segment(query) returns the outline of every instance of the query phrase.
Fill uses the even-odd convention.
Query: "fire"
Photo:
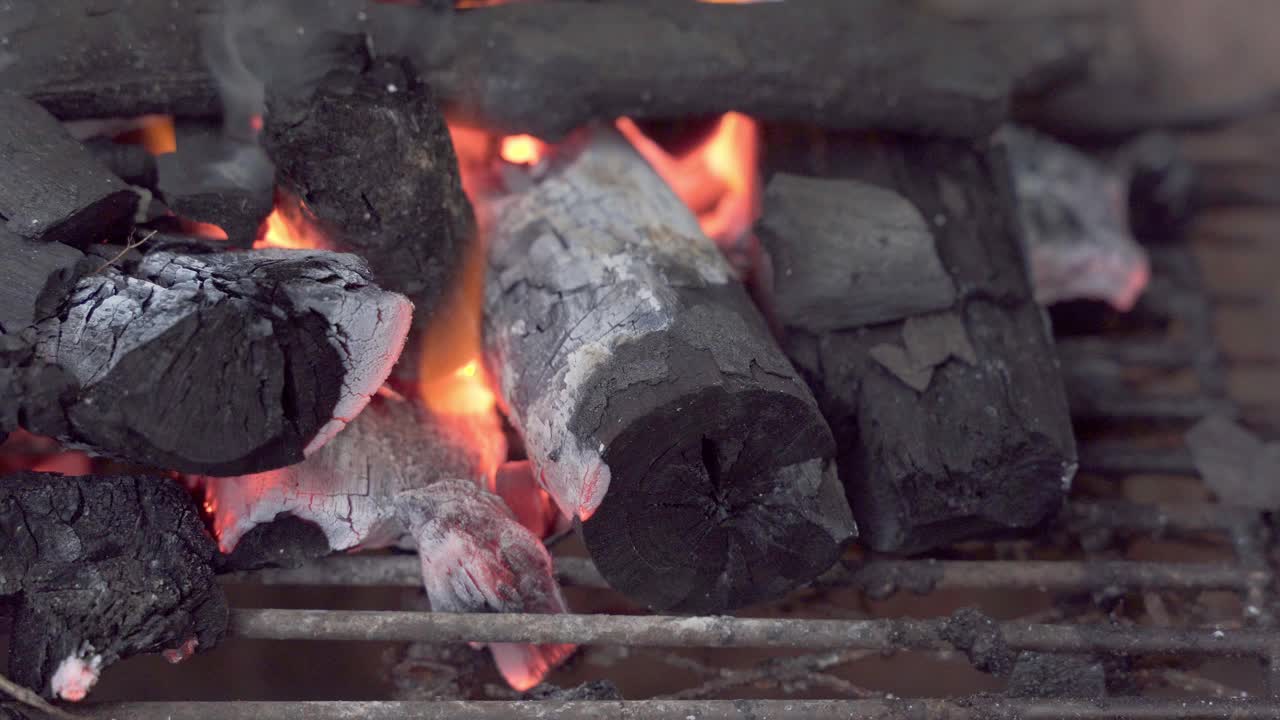
[[[760,181],[758,173],[759,145],[759,128],[755,120],[740,113],[730,112],[722,116],[708,138],[691,149],[673,156],[651,139],[628,117],[617,120],[618,128],[672,188],[682,201],[694,211],[704,232],[725,249],[736,247],[748,233],[758,213],[760,202]]]
[[[168,115],[148,115],[137,118],[134,122],[134,128],[114,138],[116,142],[141,146],[153,155],[161,155],[176,152],[177,148],[176,128],[173,117]]]
[[[331,244],[316,220],[303,201],[282,190],[277,189],[274,208],[259,230],[259,238],[254,244],[255,248],[318,249],[329,249]]]
[[[501,143],[500,155],[502,159],[509,163],[525,165],[536,165],[545,155],[546,145],[532,135],[516,135],[504,137]]]

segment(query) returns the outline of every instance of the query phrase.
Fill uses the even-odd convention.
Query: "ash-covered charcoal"
[[[208,125],[185,123],[178,125],[176,152],[161,155],[155,160],[158,174],[156,187],[164,204],[178,216],[186,220],[214,225],[223,230],[233,247],[247,248],[253,245],[263,220],[270,214],[274,203],[274,167],[258,145],[224,135],[220,129]]]
[[[412,334],[416,337],[434,320],[457,282],[469,247],[476,241],[472,209],[462,189],[456,158],[445,121],[428,90],[405,63],[393,60],[372,60],[361,43],[343,55],[338,68],[326,75],[312,93],[299,95],[297,87],[268,85],[268,112],[263,140],[268,154],[278,169],[280,185],[303,202],[310,213],[329,233],[335,249],[355,253],[365,258],[381,286],[408,296],[415,306]],[[417,370],[418,342],[411,342],[396,373],[410,379]]]
[[[423,582],[433,610],[444,612],[565,612],[565,605],[552,573],[551,559],[538,538],[520,524],[502,502],[483,488],[505,452],[495,414],[445,415],[431,412],[415,401],[379,396],[331,443],[302,463],[275,471],[241,477],[201,479],[221,546],[237,565],[273,562],[314,554],[316,536],[322,534],[330,551],[389,546],[416,547],[421,559]],[[491,647],[499,668],[514,688],[532,687],[573,650],[572,646],[497,644]],[[296,546],[251,558],[239,547],[264,532]],[[314,534],[304,531],[302,521],[318,529]]]
[[[123,240],[130,232],[140,197],[114,175],[87,149],[71,137],[57,120],[36,103],[0,90],[0,221],[11,233],[26,239],[64,243],[82,248],[91,244]]]
[[[775,268],[778,317],[787,332],[784,347],[813,390],[838,443],[840,473],[865,543],[882,552],[917,552],[1000,529],[1033,527],[1058,509],[1075,470],[1075,448],[1065,396],[1042,311],[1031,295],[1004,173],[970,145],[947,141],[925,142],[847,134],[825,134],[821,153],[783,128],[772,129],[781,141],[771,144],[770,162],[777,172],[769,182],[759,234],[772,254],[784,261]],[[808,257],[836,255],[849,246],[867,258],[862,267],[893,269],[895,277],[866,281],[856,267],[841,275]],[[867,302],[879,312],[870,318],[853,311],[824,313],[816,321],[806,311],[822,299],[838,308],[871,288],[877,291]],[[919,311],[946,301],[938,275],[940,267],[955,290],[955,300],[942,310]],[[797,182],[781,173],[816,172],[832,178]],[[815,186],[823,184],[822,199],[811,198]]]
[[[130,655],[171,650],[181,653],[211,649],[223,638],[227,620],[227,605],[212,568],[218,548],[205,531],[192,499],[170,479],[142,476],[94,476],[72,477],[41,473],[20,473],[3,477],[0,486],[0,594],[17,600],[8,667],[13,679],[51,698],[81,700],[95,683],[102,669]]]
[[[775,344],[765,324],[714,244],[702,233],[693,215],[634,149],[613,131],[601,129],[525,180],[524,186],[495,200],[485,304],[485,355],[541,484],[565,514],[580,521],[583,539],[597,567],[614,588],[654,608],[682,611],[722,611],[782,595],[830,567],[855,530],[834,471],[832,439],[811,395]]]
[[[61,406],[63,422],[52,426],[28,419],[27,430],[58,437],[72,447],[179,471],[225,474],[268,469],[295,463],[319,448],[356,415],[389,374],[405,338],[412,309],[407,299],[374,286],[364,262],[354,256],[320,252],[264,250],[238,253],[183,255],[167,252],[91,258],[93,267],[26,332],[34,339],[35,360],[64,369],[80,386],[72,399]]]
[[[1146,253],[1134,240],[1128,221],[1128,177],[1069,146],[1025,128],[1007,125],[996,136],[1008,159],[1017,198],[1018,213],[1036,299],[1045,304],[1077,299],[1104,300],[1121,312],[1131,310],[1150,279],[1150,266]]]

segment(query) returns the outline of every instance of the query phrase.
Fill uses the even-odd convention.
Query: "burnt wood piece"
[[[14,680],[48,696],[74,700],[82,699],[103,667],[134,654],[172,650],[185,654],[214,647],[224,635],[227,619],[226,601],[212,569],[218,549],[205,530],[192,499],[170,479],[144,476],[72,476],[25,472],[6,476],[0,484],[0,596],[16,597],[17,607],[7,666]]]
[[[826,128],[880,129],[948,136],[981,137],[994,130],[1006,115],[1013,92],[1034,89],[1076,68],[1081,50],[1061,27],[1004,18],[983,23],[955,23],[898,2],[806,0],[803,13],[783,2],[738,6],[695,3],[606,3],[560,2],[516,3],[437,17],[390,7],[381,12],[422,18],[414,59],[421,74],[447,107],[471,121],[507,133],[529,132],[552,141],[593,119],[675,117],[716,114],[736,110],[764,120],[799,122],[817,118]]]
[[[27,239],[60,242],[80,247],[95,243],[121,240],[129,233],[140,197],[116,177],[83,146],[69,135],[57,120],[37,104],[9,92],[0,92],[0,220],[10,232]]]
[[[954,22],[902,3],[807,0],[804,14],[776,2],[736,8],[688,3],[522,3],[455,13],[350,0],[299,13],[246,12],[234,22],[256,46],[255,33],[300,26],[308,37],[321,30],[371,31],[378,51],[412,54],[421,74],[446,103],[505,132],[532,132],[552,140],[594,118],[674,117],[739,110],[763,118],[786,120],[821,117],[834,128],[880,128],[977,137],[992,131],[1007,112],[1010,93],[1039,90],[1084,64],[1080,45],[1061,23],[996,16],[980,22]],[[219,88],[205,62],[201,28],[222,5],[214,0],[99,0],[90,9],[76,2],[24,0],[0,8],[0,36],[8,40],[0,56],[0,85],[36,100],[64,119],[167,113],[191,117],[219,116]],[[234,104],[253,88],[230,88],[228,99]]]
[[[4,441],[8,433],[21,427],[41,427],[47,434],[62,435],[69,429],[63,407],[71,402],[79,388],[75,380],[66,370],[37,360],[30,344],[16,335],[0,334],[0,442]]]
[[[157,187],[157,175],[156,158],[141,145],[118,143],[106,138],[87,139],[84,144],[94,157],[119,178],[129,184],[153,190]]]
[[[274,207],[274,168],[257,144],[236,140],[225,135],[216,127],[200,124],[184,124],[177,130],[177,150],[155,158],[158,174],[156,188],[164,204],[182,219],[219,226],[225,232],[231,247],[250,248],[257,237],[260,226]]]
[[[714,244],[702,234],[694,217],[642,158],[615,131],[602,129],[527,188],[495,201],[485,305],[485,354],[513,422],[521,432],[540,482],[567,515],[575,516],[596,566],[614,588],[656,609],[696,612],[722,611],[779,596],[828,569],[855,530],[831,463],[835,444],[810,393],[775,344],[768,329]]]
[[[0,226],[0,334],[15,334],[33,324],[42,317],[39,307],[42,301],[62,297],[68,289],[67,284],[75,281],[78,276],[77,268],[86,256],[82,252],[66,245],[25,239]]]
[[[219,90],[205,63],[201,47],[201,25],[223,3],[219,0],[105,0],[88,4],[72,0],[19,0],[0,6],[0,70],[0,86],[39,102],[60,119],[129,117],[155,112],[205,118],[219,116]]]
[[[806,316],[788,314],[788,297],[778,297],[779,318],[788,331],[785,348],[814,391],[839,444],[840,473],[864,540],[877,551],[916,552],[997,529],[1031,527],[1057,508],[1075,471],[1075,448],[1062,382],[1042,312],[1033,300],[1016,231],[1016,211],[1003,167],[967,143],[833,134],[824,137],[824,152],[811,154],[808,143],[775,127],[771,169],[811,173],[819,167],[835,178],[826,192],[847,197],[843,223],[820,224],[784,215],[812,206],[808,186],[775,175],[767,187],[761,238],[780,258],[832,251],[833,245],[857,246],[860,236],[883,228],[873,223],[891,204],[869,202],[868,184],[913,206],[928,221],[937,252],[959,295],[956,304],[942,312],[815,330]],[[847,303],[866,283],[850,273],[843,288],[824,279],[828,303]],[[888,235],[887,253],[897,253],[917,242],[918,225]],[[896,282],[909,286],[930,275],[927,263],[900,269]],[[806,278],[793,276],[777,290],[788,294],[805,287]],[[817,236],[777,234],[779,228],[809,229]],[[779,277],[804,265],[774,268]]]
[[[311,95],[299,98],[294,89],[268,90],[269,114],[263,143],[277,168],[280,185],[304,202],[311,215],[327,229],[335,249],[358,254],[367,261],[381,287],[406,295],[415,304],[413,338],[430,325],[459,281],[468,249],[477,240],[472,210],[461,184],[449,132],[427,89],[401,61],[370,61],[362,49],[345,58],[346,66],[327,75]],[[413,340],[396,374],[412,375],[416,370],[419,341]]]
[[[506,453],[496,412],[445,415],[432,412],[417,402],[381,396],[373,401],[339,436],[304,462],[277,471],[232,478],[202,479],[221,547],[229,553],[229,567],[236,569],[276,565],[331,551],[398,545],[417,549],[421,559],[422,579],[433,611],[565,613],[566,607],[553,575],[551,559],[537,536],[521,525],[500,499],[483,488]],[[540,680],[572,651],[572,646],[501,644],[490,647],[501,672],[515,685]],[[287,543],[282,546],[265,543],[268,538]]]
[[[230,474],[264,470],[295,463],[322,445],[354,417],[386,378],[407,332],[411,307],[407,299],[374,286],[366,266],[356,256],[319,252],[264,250],[188,256],[162,251],[141,256],[92,257],[80,267],[90,269],[23,334],[33,339],[36,361],[63,368],[80,386],[73,399],[62,406],[60,418],[42,415],[26,426],[32,432],[56,436],[70,446],[131,461],[187,472]]]

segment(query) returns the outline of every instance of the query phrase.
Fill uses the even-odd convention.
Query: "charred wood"
[[[80,247],[95,243],[123,240],[131,228],[139,197],[95,158],[93,154],[69,135],[57,120],[37,104],[7,92],[0,92],[0,220],[11,233],[27,239],[60,242]]]
[[[420,72],[448,107],[481,124],[508,133],[527,132],[553,140],[593,119],[675,117],[717,114],[735,109],[764,120],[799,122],[817,118],[826,128],[884,129],[937,135],[979,137],[995,129],[1007,112],[1010,96],[1074,69],[1080,52],[1062,28],[1005,18],[984,23],[954,23],[901,3],[808,0],[802,13],[781,2],[732,7],[693,3],[613,3],[549,2],[507,5],[421,20],[426,33],[414,57]]]
[[[901,254],[919,241],[920,224],[902,224],[890,233],[879,219],[902,203],[929,220],[928,233],[959,297],[951,307],[936,312],[817,328],[786,297],[806,285],[806,263],[789,263],[775,268],[776,276],[789,279],[777,286],[779,317],[788,332],[785,348],[813,389],[839,443],[840,473],[864,539],[876,550],[914,552],[1000,528],[1032,526],[1057,508],[1075,469],[1075,449],[1063,388],[1044,317],[1032,297],[1015,227],[1016,213],[1002,169],[966,144],[827,135],[825,152],[806,157],[808,145],[774,144],[775,169],[812,172],[821,160],[831,194],[844,195],[847,205],[813,217],[806,183],[775,175],[766,192],[762,239],[782,260],[830,250],[833,244],[856,247],[866,236],[885,239],[884,253]],[[847,274],[844,287],[824,282],[829,304],[845,303],[867,284],[856,274]],[[932,274],[930,263],[902,269],[896,282],[911,286]],[[866,202],[887,193],[894,201]],[[796,211],[812,214],[808,219],[791,217]]]
[[[274,204],[274,168],[257,144],[240,141],[224,135],[217,127],[184,124],[177,130],[177,151],[156,157],[157,179],[155,187],[165,205],[182,219],[218,226],[225,232],[232,246],[242,248],[252,247],[262,223],[271,212]]]
[[[83,698],[104,667],[131,655],[166,650],[189,651],[213,648],[223,636],[227,621],[227,604],[212,568],[217,552],[189,496],[169,479],[142,476],[76,477],[37,473],[21,473],[5,477],[0,489],[0,596],[16,596],[17,610],[8,660],[13,679],[49,697],[77,700]]]
[[[413,329],[415,335],[436,319],[443,302],[458,281],[468,247],[476,240],[472,209],[462,189],[452,144],[444,119],[428,91],[400,61],[371,61],[362,49],[345,57],[346,66],[327,75],[312,94],[298,97],[293,88],[268,89],[270,112],[263,141],[278,170],[280,184],[302,201],[310,214],[330,231],[335,248],[363,256],[382,287],[406,295],[416,306]],[[420,343],[412,342],[401,368],[409,374],[416,370],[415,355]]]
[[[527,187],[495,201],[485,305],[486,356],[513,422],[521,432],[539,481],[566,514],[578,518],[585,543],[601,573],[617,589],[654,608],[716,612],[780,595],[826,570],[855,531],[835,475],[832,437],[809,392],[775,344],[765,324],[718,251],[670,189],[619,135],[601,130]]]
[[[60,119],[127,117],[150,113],[162,113],[201,117],[219,116],[218,88],[206,67],[201,49],[200,26],[212,10],[222,5],[216,0],[109,0],[88,5],[71,0],[20,0],[0,8],[0,37],[5,41],[0,52],[0,87],[34,99]]]
[[[440,612],[505,612],[560,613],[567,610],[552,573],[551,560],[539,538],[520,524],[501,500],[483,488],[505,452],[495,412],[471,415],[440,415],[413,401],[379,397],[336,438],[301,464],[266,473],[232,478],[205,478],[203,482],[221,545],[230,552],[231,567],[243,568],[290,562],[331,551],[401,545],[418,549],[421,578],[433,610]],[[499,668],[514,684],[543,677],[572,650],[572,646],[500,644],[491,647]]]
[[[44,304],[35,324],[22,332],[34,347],[34,357],[25,367],[58,366],[78,385],[72,396],[21,423],[30,431],[58,437],[70,446],[131,461],[180,471],[225,474],[268,469],[298,462],[325,443],[356,415],[388,375],[407,330],[411,308],[404,298],[373,285],[366,267],[357,257],[330,253],[268,250],[201,255],[114,253],[115,257],[86,255],[66,294]],[[28,387],[19,396],[20,406],[33,407],[34,393],[54,390]],[[31,369],[16,374],[29,379]]]
[[[128,184],[154,190],[157,185],[157,170],[155,157],[142,146],[134,144],[118,143],[106,138],[92,138],[83,142],[94,157],[112,173]]]

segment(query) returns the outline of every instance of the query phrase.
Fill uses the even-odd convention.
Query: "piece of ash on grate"
[[[1144,5],[987,2],[450,2],[105,0],[94,5],[18,0],[0,5],[0,611],[7,660],[0,715],[144,718],[436,717],[959,718],[1275,717],[1280,638],[1274,628],[1272,512],[1278,510],[1274,406],[1232,402],[1235,342],[1214,336],[1214,318],[1269,306],[1270,276],[1237,257],[1196,256],[1222,204],[1267,207],[1273,198],[1232,173],[1258,129],[1213,134],[1267,91],[1211,89],[1215,48],[1252,41],[1226,9],[1194,30],[1160,26]],[[1255,385],[1266,385],[1275,349],[1246,342]],[[1273,180],[1268,164],[1243,162],[1260,187]],[[1227,235],[1269,226],[1228,215]]]

